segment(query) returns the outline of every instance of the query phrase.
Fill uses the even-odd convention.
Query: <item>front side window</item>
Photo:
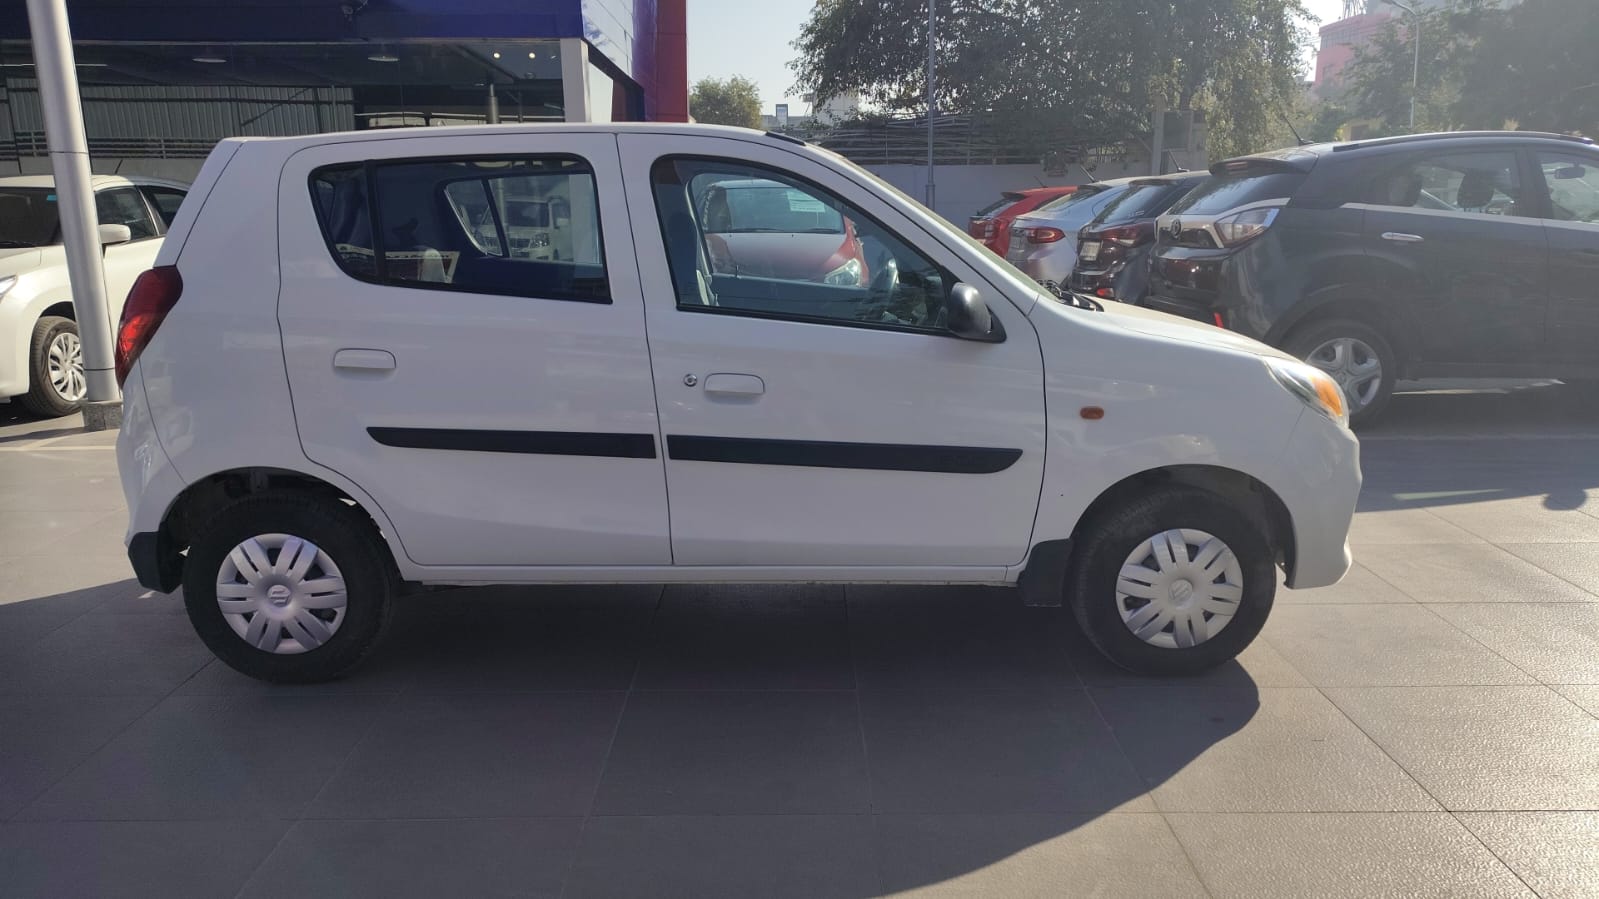
[[[156,227],[148,208],[137,190],[132,188],[119,188],[96,193],[98,224],[128,225],[131,233],[131,240],[140,240],[157,236]]]
[[[1378,181],[1374,203],[1383,206],[1504,216],[1529,214],[1520,205],[1522,193],[1516,155],[1511,152],[1467,152],[1435,155],[1412,160]]]
[[[1558,221],[1599,224],[1599,166],[1594,159],[1539,150],[1538,160],[1548,191],[1551,207],[1551,219]]]
[[[504,159],[450,159],[369,163],[322,168],[312,174],[311,189],[324,235],[342,269],[357,278],[395,285],[538,298],[609,302],[600,227],[597,189],[593,172],[586,163],[570,156]]]
[[[668,158],[657,163],[653,173],[656,202],[680,309],[725,312],[803,321],[878,326],[900,330],[944,331],[945,297],[954,280],[946,271],[872,219],[824,189],[776,171],[735,162]]]

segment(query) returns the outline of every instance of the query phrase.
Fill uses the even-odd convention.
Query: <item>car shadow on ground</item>
[[[0,605],[0,709],[22,701],[35,724],[0,742],[0,821],[256,817],[250,796],[281,768],[281,754],[327,750],[328,766],[296,770],[318,782],[274,787],[285,820],[457,819],[556,818],[576,821],[572,844],[546,861],[572,870],[568,894],[666,892],[701,895],[798,894],[868,896],[951,880],[1096,825],[1148,843],[1151,863],[1184,866],[1181,851],[1158,815],[1134,815],[1095,825],[1111,812],[1156,812],[1148,794],[1252,720],[1261,701],[1252,675],[1235,661],[1197,680],[1146,679],[1116,671],[1093,655],[1062,610],[1022,608],[1013,591],[975,588],[805,587],[458,588],[409,596],[399,607],[389,641],[359,671],[337,683],[289,688],[250,681],[214,662],[190,630],[180,602],[125,582]],[[105,730],[59,727],[100,697],[117,698]],[[526,863],[469,853],[431,858],[434,866]],[[345,862],[330,855],[307,864],[329,876]],[[797,879],[780,889],[769,888],[786,871]]]

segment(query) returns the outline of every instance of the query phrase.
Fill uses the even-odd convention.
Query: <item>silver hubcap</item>
[[[1239,562],[1225,542],[1201,530],[1175,529],[1159,533],[1139,544],[1126,558],[1117,581],[1116,600],[1121,617],[1131,632],[1146,643],[1163,648],[1188,648],[1211,639],[1231,622],[1243,599],[1243,579]]]
[[[47,352],[47,370],[53,388],[60,397],[69,402],[80,402],[86,394],[86,380],[83,369],[81,343],[77,335],[69,332],[61,332],[50,342]]]
[[[1372,347],[1361,340],[1344,337],[1326,341],[1310,353],[1306,361],[1328,373],[1341,388],[1352,413],[1365,407],[1375,400],[1380,390],[1383,374],[1380,359]]]
[[[309,651],[326,643],[343,624],[347,602],[346,583],[330,555],[303,538],[282,534],[265,534],[247,539],[235,547],[223,561],[217,577],[216,598],[224,619],[241,638],[257,649],[277,654],[291,654]]]

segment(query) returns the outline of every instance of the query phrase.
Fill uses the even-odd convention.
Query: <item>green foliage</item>
[[[750,80],[737,75],[724,81],[710,78],[702,79],[693,86],[689,100],[690,114],[700,123],[731,125],[760,129],[762,109],[758,86]]]
[[[1085,137],[1147,133],[1154,101],[1160,97],[1171,110],[1192,106],[1207,112],[1214,155],[1257,149],[1299,89],[1299,47],[1307,38],[1301,0],[937,0],[938,105],[941,112],[990,113],[1023,126],[1048,121],[1066,123]],[[795,43],[800,57],[792,64],[800,90],[822,98],[856,90],[866,102],[894,115],[925,113],[926,0],[820,0]]]

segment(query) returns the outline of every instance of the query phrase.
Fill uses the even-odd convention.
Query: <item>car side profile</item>
[[[1339,381],[1357,426],[1379,416],[1399,379],[1526,376],[1599,381],[1599,151],[1589,139],[1527,132],[1462,132],[1310,146],[1230,160],[1213,167],[1213,177],[1160,217],[1147,306],[1227,327],[1281,348],[1323,369]]]
[[[1125,668],[1164,675],[1205,670],[1237,655],[1262,628],[1282,571],[1291,589],[1335,583],[1351,563],[1346,537],[1360,483],[1358,452],[1333,381],[1321,371],[1242,336],[1131,306],[1061,302],[893,188],[834,154],[785,137],[715,126],[618,124],[462,127],[222,141],[210,155],[155,264],[132,288],[117,335],[117,372],[126,392],[117,456],[129,512],[128,556],[142,585],[182,596],[198,636],[229,666],[267,681],[322,681],[352,669],[376,646],[398,596],[415,584],[743,582],[858,582],[1012,585],[1029,604],[1067,604],[1095,646]],[[736,273],[712,264],[710,196],[754,183],[783,185],[783,201],[744,217],[744,227],[793,235],[792,211],[832,210],[892,263],[862,285],[761,261],[754,242]],[[503,233],[487,241],[457,211],[461,196],[486,205],[499,224],[502,198],[549,202],[557,258],[513,253]]]
[[[49,176],[0,176],[0,400],[15,398],[32,414],[49,417],[65,415],[76,409],[87,393],[78,328],[57,210],[53,179]],[[134,279],[151,265],[186,192],[187,184],[159,179],[95,176],[92,180],[103,251],[106,290],[111,320],[115,321]]]

